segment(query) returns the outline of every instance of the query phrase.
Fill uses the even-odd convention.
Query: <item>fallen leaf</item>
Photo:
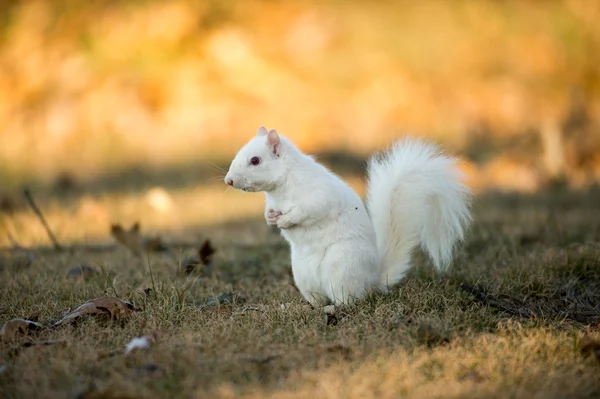
[[[162,252],[169,251],[169,248],[163,240],[159,237],[144,237],[142,236],[139,222],[135,222],[128,231],[119,224],[112,224],[110,230],[111,234],[116,241],[130,250],[136,255],[141,256],[143,251],[152,252]]]
[[[106,296],[93,299],[86,302],[73,311],[69,313],[53,325],[58,326],[63,324],[75,322],[82,317],[95,317],[115,319],[119,319],[128,315],[132,312],[141,310],[132,304],[115,297],[110,297]]]
[[[151,345],[155,342],[155,335],[147,335],[143,336],[134,338],[127,344],[125,352],[126,355],[134,351],[139,350],[146,349],[150,349]]]
[[[197,255],[186,259],[181,263],[180,271],[181,269],[185,275],[189,275],[197,270],[198,266],[202,265],[203,267],[202,271],[207,275],[212,275],[212,262],[213,256],[216,251],[208,238],[198,250]]]
[[[40,324],[29,320],[21,319],[13,319],[4,324],[4,325],[0,331],[0,336],[5,340],[9,340],[18,338],[19,336],[23,336],[28,334],[31,332],[39,330],[44,327]]]
[[[212,262],[212,258],[216,250],[212,245],[210,241],[207,238],[199,250],[199,256],[202,263],[202,264],[207,265]]]
[[[142,238],[140,232],[140,225],[136,221],[128,231],[119,224],[115,224],[111,225],[110,233],[116,241],[130,250],[137,255],[141,255],[142,247]]]
[[[98,274],[97,270],[87,265],[81,265],[81,264],[72,268],[67,275],[68,278],[76,279],[79,278],[87,279],[92,277]]]
[[[178,274],[182,274],[179,272],[182,271],[184,275],[189,275],[193,273],[197,270],[197,266],[201,265],[200,264],[200,259],[197,257],[191,257],[185,259],[181,262],[181,266],[178,270]]]

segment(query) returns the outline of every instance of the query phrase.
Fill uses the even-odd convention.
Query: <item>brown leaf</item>
[[[202,270],[205,274],[210,275],[212,271],[212,262],[213,256],[216,250],[211,243],[207,238],[198,250],[197,255],[186,259],[182,262],[180,270],[186,275],[190,275],[196,271],[200,265],[204,266]]]
[[[207,239],[203,244],[200,249],[199,248],[198,255],[200,260],[203,265],[206,265],[212,262],[212,257],[216,251],[216,250],[212,245],[209,239]]]
[[[136,221],[128,231],[119,224],[112,224],[110,230],[111,234],[116,241],[138,255],[140,255],[143,247],[142,238],[140,232],[140,225]]]
[[[114,319],[119,319],[128,316],[131,312],[141,310],[132,304],[115,297],[109,297],[105,296],[90,300],[86,302],[73,311],[69,313],[53,325],[58,326],[64,324],[74,322],[84,316],[96,317]]]
[[[26,335],[31,332],[39,330],[44,327],[40,324],[29,320],[21,319],[13,319],[4,324],[4,325],[0,331],[0,336],[5,340],[9,340],[19,338],[17,337]]]
[[[183,260],[181,264],[181,268],[179,269],[178,274],[182,271],[184,275],[189,275],[193,273],[197,268],[200,264],[200,259],[197,257],[191,257]]]
[[[159,236],[146,238],[142,236],[139,222],[135,222],[128,231],[119,224],[115,224],[111,225],[111,234],[116,241],[130,250],[135,254],[139,256],[141,255],[143,251],[154,252],[164,252],[169,250],[169,248],[163,240]]]

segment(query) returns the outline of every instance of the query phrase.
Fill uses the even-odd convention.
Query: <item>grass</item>
[[[591,398],[600,396],[600,363],[593,357],[584,357],[577,345],[585,335],[600,339],[597,319],[573,320],[572,314],[600,313],[600,215],[597,210],[599,190],[583,192],[550,191],[532,195],[480,194],[474,209],[475,223],[448,276],[438,276],[420,252],[415,255],[416,267],[391,295],[370,298],[338,318],[338,324],[327,324],[321,311],[306,305],[291,283],[288,246],[260,218],[262,196],[228,191],[217,188],[203,192],[205,204],[223,205],[225,214],[244,203],[243,212],[221,219],[208,217],[216,208],[191,206],[190,198],[198,191],[173,193],[184,230],[169,230],[168,217],[143,207],[143,195],[98,199],[98,207],[106,206],[125,223],[140,217],[145,234],[160,232],[165,240],[184,237],[199,244],[208,237],[217,249],[211,273],[177,277],[178,263],[194,250],[173,248],[172,254],[154,253],[138,258],[124,246],[103,252],[52,253],[37,250],[33,262],[22,254],[0,253],[0,323],[16,318],[36,319],[45,329],[0,344],[0,396],[8,398],[33,397],[58,398],[234,397],[397,398]],[[62,243],[108,238],[108,223],[94,223],[69,209],[77,208],[75,199],[42,197],[40,203]],[[141,309],[118,321],[90,319],[57,328],[48,327],[84,302],[107,294],[130,301]],[[4,219],[22,245],[47,244],[35,218],[24,210]],[[462,280],[477,286],[505,305],[534,312],[537,317],[525,318],[490,307],[459,287]],[[131,338],[154,333],[157,339],[149,350],[123,354]],[[70,268],[84,263],[97,271],[87,279],[67,277]],[[205,306],[209,299],[227,292],[235,293],[233,303]],[[44,340],[65,341],[54,345],[23,347],[24,343]]]

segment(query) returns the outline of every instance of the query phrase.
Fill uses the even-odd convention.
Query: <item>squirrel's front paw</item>
[[[278,218],[276,224],[278,228],[283,229],[288,229],[294,226],[294,224],[291,219],[289,215],[290,214],[281,214]]]
[[[267,213],[265,215],[267,223],[270,226],[276,226],[278,225],[278,221],[280,217],[282,214],[282,212],[273,210],[274,209],[269,209]]]

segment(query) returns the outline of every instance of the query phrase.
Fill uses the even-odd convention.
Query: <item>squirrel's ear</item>
[[[268,134],[266,127],[262,126],[258,129],[258,130],[256,134],[258,136],[263,136]]]
[[[281,147],[281,143],[279,135],[275,129],[273,129],[268,132],[267,137],[267,144],[271,149],[272,153],[277,156],[281,155],[280,154]]]

